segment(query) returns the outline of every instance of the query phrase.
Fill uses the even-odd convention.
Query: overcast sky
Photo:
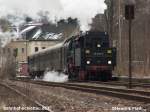
[[[48,11],[50,20],[59,19],[57,20],[64,18],[64,19],[68,17],[78,18],[80,20],[81,28],[84,30],[86,30],[88,25],[91,21],[92,18],[98,13],[103,13],[106,8],[106,5],[104,4],[104,0],[0,0],[0,17],[5,16],[8,14],[14,14],[12,15],[22,16],[25,14],[30,16],[34,18],[37,18],[37,12],[42,11]]]

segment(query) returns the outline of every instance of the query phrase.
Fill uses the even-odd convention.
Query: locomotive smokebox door
[[[134,5],[126,5],[125,8],[125,17],[127,20],[134,19]]]

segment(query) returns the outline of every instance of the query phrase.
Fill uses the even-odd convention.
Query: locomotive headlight
[[[92,62],[88,61],[85,63],[89,64]]]
[[[111,65],[112,63],[112,61],[108,61],[108,64]]]
[[[85,52],[86,54],[90,54],[90,50],[87,49]]]
[[[97,47],[100,48],[102,46],[99,44],[97,44]]]
[[[110,54],[112,53],[112,50],[107,50],[107,53]]]

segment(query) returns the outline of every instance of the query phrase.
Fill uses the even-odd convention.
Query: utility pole
[[[119,40],[119,63],[120,65],[118,66],[121,66],[122,58],[122,42],[121,29],[121,2],[123,0],[119,1],[121,0],[118,0],[118,20],[119,18],[118,24],[119,28],[118,32]]]
[[[127,21],[128,19],[129,27],[129,67],[128,65],[129,69],[129,87],[131,90],[132,86],[132,48],[131,44],[132,46],[131,35],[132,25],[132,21],[134,18],[134,4],[129,2],[128,0],[127,3],[125,6],[125,17]]]
[[[25,33],[25,37],[26,47],[26,64],[28,60],[28,53],[27,55],[28,50],[27,39],[27,33]]]

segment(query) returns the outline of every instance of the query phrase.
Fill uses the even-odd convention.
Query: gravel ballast
[[[141,103],[133,101],[123,99],[112,97],[107,96],[103,95],[97,95],[95,94],[82,92],[78,91],[70,90],[58,87],[43,86],[29,83],[21,82],[15,82],[9,81],[8,83],[10,84],[17,85],[17,88],[22,91],[30,97],[38,101],[42,104],[49,107],[55,112],[149,112],[150,110],[150,106],[149,104]]]

